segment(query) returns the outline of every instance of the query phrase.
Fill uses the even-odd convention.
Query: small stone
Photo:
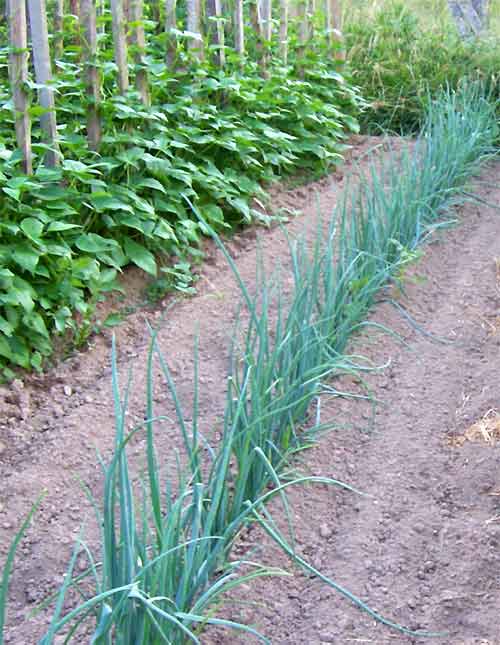
[[[78,566],[77,564],[78,569],[80,572],[84,572],[88,567],[87,557],[80,557],[78,560]]]
[[[323,539],[327,539],[332,536],[333,532],[331,528],[325,523],[320,526],[319,530],[319,534]]]
[[[69,385],[64,385],[63,390],[64,394],[69,397],[70,396],[73,394],[73,390],[71,386]]]
[[[0,440],[0,455],[5,452],[6,448],[6,445],[2,442]]]

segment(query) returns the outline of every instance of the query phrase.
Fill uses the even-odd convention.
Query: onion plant
[[[400,153],[391,152],[380,168],[375,162],[357,190],[349,191],[329,222],[320,218],[311,244],[303,237],[288,243],[294,282],[291,294],[286,294],[260,269],[254,289],[246,287],[223,243],[194,206],[192,210],[223,250],[241,288],[247,324],[238,323],[234,331],[221,443],[211,447],[199,433],[197,350],[194,358],[193,408],[188,417],[178,396],[170,371],[153,334],[148,369],[147,421],[127,436],[125,431],[128,385],[121,399],[114,352],[113,357],[113,391],[116,419],[116,446],[111,460],[104,468],[104,498],[98,518],[102,528],[102,554],[99,558],[79,541],[57,603],[52,623],[41,644],[49,645],[57,633],[65,632],[67,642],[78,641],[90,615],[97,621],[90,642],[96,645],[200,642],[200,630],[208,625],[227,626],[266,641],[254,627],[216,617],[216,610],[227,592],[243,582],[264,575],[284,575],[283,571],[232,558],[232,547],[240,531],[250,522],[257,522],[297,565],[314,574],[378,620],[404,633],[414,633],[384,618],[297,555],[293,541],[278,530],[265,503],[279,496],[288,515],[287,488],[314,481],[352,488],[333,479],[293,475],[293,454],[307,446],[314,434],[303,429],[308,423],[313,431],[322,427],[319,413],[310,423],[309,416],[314,400],[332,389],[327,381],[340,372],[356,369],[356,360],[345,353],[350,336],[364,325],[365,315],[384,283],[399,276],[419,244],[446,221],[448,208],[459,201],[466,180],[492,152],[492,144],[498,134],[494,106],[478,85],[464,85],[460,92],[448,91],[430,105],[425,127],[418,141]],[[173,401],[184,454],[175,484],[162,484],[156,448],[152,366],[156,354]],[[128,468],[127,443],[136,432],[147,433],[147,471],[142,487],[142,504]],[[78,577],[72,572],[77,552],[83,548],[89,557],[90,569]],[[62,615],[63,601],[69,590],[77,588],[84,597],[79,605]]]

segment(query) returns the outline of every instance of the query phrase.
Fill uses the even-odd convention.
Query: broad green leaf
[[[113,327],[118,325],[122,323],[124,319],[124,315],[119,313],[115,313],[113,314],[109,314],[106,318],[103,324],[103,326],[108,327]]]
[[[23,323],[32,329],[37,333],[47,338],[50,337],[44,321],[41,315],[37,312],[33,312],[23,317]]]
[[[81,227],[80,225],[59,221],[54,221],[49,224],[47,228],[47,232],[60,232]]]
[[[123,210],[132,213],[134,212],[132,207],[128,204],[110,195],[91,195],[90,200],[94,206],[98,211],[111,210]]]
[[[15,189],[7,187],[2,187],[3,192],[5,192],[5,193],[16,201],[19,201],[21,192],[19,189]]]
[[[4,317],[0,315],[0,332],[1,332],[7,336],[11,336],[14,331],[14,329],[10,323]]]
[[[174,230],[170,224],[163,219],[160,219],[157,223],[152,235],[168,240],[168,239],[177,240],[175,235]]]
[[[38,242],[43,231],[43,225],[38,219],[32,218],[26,218],[21,222],[20,226],[23,232],[31,239]]]
[[[6,338],[1,335],[0,336],[0,355],[9,360],[13,359],[12,358],[12,352],[9,343]]]
[[[133,185],[137,188],[149,188],[165,193],[166,190],[162,183],[156,179],[152,178],[144,178]]]
[[[118,245],[116,241],[108,239],[94,233],[86,233],[79,236],[75,242],[75,245],[81,250],[88,253],[95,253],[107,251]]]
[[[157,274],[157,268],[155,259],[152,253],[130,238],[126,237],[124,240],[124,250],[128,258],[135,264],[151,275],[156,276]]]
[[[40,258],[40,253],[29,244],[27,243],[22,243],[12,247],[12,258],[21,268],[29,272],[34,273]]]

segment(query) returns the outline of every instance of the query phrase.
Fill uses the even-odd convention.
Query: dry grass
[[[450,438],[450,444],[456,447],[461,447],[465,442],[483,443],[492,446],[496,445],[500,440],[500,413],[496,410],[490,409],[484,416],[473,424],[461,435]]]

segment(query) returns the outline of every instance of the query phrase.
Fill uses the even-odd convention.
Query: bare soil
[[[370,403],[343,397],[322,397],[322,420],[335,419],[338,428],[324,436],[318,446],[303,454],[298,470],[345,481],[369,495],[361,496],[322,486],[296,490],[289,496],[294,510],[298,549],[311,563],[387,617],[410,628],[448,632],[432,641],[444,645],[500,644],[498,613],[500,597],[500,488],[498,431],[500,347],[500,211],[471,203],[459,210],[459,226],[434,238],[407,279],[406,294],[383,292],[371,318],[395,331],[403,341],[370,327],[353,341],[352,351],[388,368],[364,375],[378,403],[374,411]],[[114,431],[110,379],[110,330],[94,338],[91,347],[44,374],[0,390],[0,546],[4,555],[18,524],[42,489],[48,492],[20,549],[12,582],[6,643],[32,645],[42,636],[47,615],[25,620],[37,603],[60,584],[73,542],[87,518],[89,543],[97,541],[91,510],[81,490],[81,481],[99,498],[102,482],[95,449],[106,456],[112,448]],[[200,337],[201,406],[205,432],[213,437],[224,406],[228,343],[239,298],[239,291],[220,253],[208,244],[208,258],[202,267],[197,296],[174,303],[168,298],[155,310],[142,309],[131,315],[116,331],[120,369],[125,380],[128,369],[134,370],[129,412],[130,428],[143,419],[145,403],[145,367],[149,342],[146,319],[160,327],[159,343],[172,369],[180,395],[188,404],[192,395],[192,350],[196,332]],[[259,560],[288,567],[293,577],[263,580],[244,591],[245,610],[231,604],[220,611],[236,619],[242,613],[277,644],[413,643],[415,639],[381,626],[321,582],[297,570],[253,528],[244,539],[249,546],[263,545]],[[360,139],[344,170],[304,188],[273,190],[274,204],[304,211],[287,225],[292,235],[314,220],[318,208],[329,214],[345,185],[345,173],[379,140]],[[228,245],[246,284],[252,284],[255,275],[257,238],[269,268],[279,259],[285,286],[290,278],[285,237],[279,227],[269,231],[254,228],[234,237]],[[474,191],[487,202],[500,206],[500,165],[486,167]],[[167,473],[175,464],[175,446],[180,442],[173,422],[161,426],[162,466]],[[172,415],[172,405],[160,378],[154,391],[158,414]],[[247,643],[233,633],[208,632],[202,643]],[[143,440],[139,435],[132,445],[132,462],[137,473],[143,464]],[[360,382],[346,378],[335,385],[362,394]],[[387,300],[389,296],[405,308],[420,329]],[[132,271],[129,281],[141,283]]]

